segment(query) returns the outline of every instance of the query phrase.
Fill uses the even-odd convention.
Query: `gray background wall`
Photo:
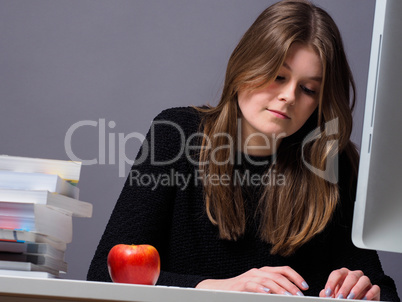
[[[124,165],[125,171],[109,159],[109,144],[117,154],[133,160],[140,145],[139,139],[131,139],[121,148],[116,142],[119,133],[126,135],[135,132],[145,135],[153,117],[163,109],[175,106],[200,105],[206,103],[216,104],[222,84],[228,57],[242,35],[262,10],[275,1],[271,0],[241,1],[237,0],[27,0],[0,0],[0,154],[61,159],[68,159],[64,144],[65,135],[70,126],[80,121],[87,120],[106,123],[106,134],[100,134],[97,127],[82,127],[73,134],[72,151],[82,159],[99,159],[99,137],[106,138],[105,164],[83,166],[80,181],[81,199],[94,205],[93,219],[74,219],[74,238],[67,250],[66,259],[69,265],[69,271],[65,278],[84,279],[91,259],[126,177],[119,177],[119,173],[128,174],[129,165]],[[358,103],[355,114],[354,141],[359,144],[360,140],[375,0],[314,0],[317,4],[328,10],[340,27],[358,88]],[[402,294],[402,254],[379,252],[384,268],[395,280]],[[115,128],[107,127],[112,120],[115,124]]]

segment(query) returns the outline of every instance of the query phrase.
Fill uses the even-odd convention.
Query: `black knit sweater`
[[[188,148],[184,146],[194,146],[200,137],[193,134],[199,132],[200,118],[199,114],[194,108],[175,108],[166,110],[157,116],[138,155],[111,216],[91,264],[87,279],[94,281],[111,281],[108,273],[106,261],[109,250],[116,244],[150,244],[156,247],[161,257],[161,272],[157,284],[162,285],[186,287],[194,287],[201,281],[208,278],[228,278],[241,274],[252,268],[259,268],[265,266],[290,266],[300,274],[310,286],[304,295],[317,296],[324,286],[331,271],[344,267],[361,270],[371,279],[372,283],[381,286],[381,300],[399,301],[393,280],[384,274],[376,252],[357,248],[352,244],[350,236],[354,197],[349,194],[348,179],[348,167],[345,161],[340,161],[340,205],[333,218],[325,230],[295,252],[292,256],[286,257],[270,254],[270,245],[260,240],[257,234],[258,222],[251,218],[247,220],[246,231],[243,237],[236,241],[232,241],[219,239],[218,228],[211,223],[206,214],[203,196],[202,183],[196,161],[197,148]],[[240,175],[261,176],[269,165],[270,157],[252,157],[254,161],[264,161],[265,165],[254,165],[245,160],[245,155],[240,155],[242,164],[237,167]],[[247,217],[252,217],[259,197],[258,188],[251,182],[243,187]],[[242,178],[247,182],[252,177]]]

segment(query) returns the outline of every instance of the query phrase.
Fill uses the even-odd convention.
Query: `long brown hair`
[[[291,254],[298,248],[324,229],[332,217],[339,199],[339,191],[337,183],[324,178],[306,167],[304,160],[317,169],[324,170],[333,167],[332,173],[336,175],[337,155],[343,151],[351,162],[355,175],[357,170],[357,152],[350,140],[352,125],[352,111],[355,101],[355,84],[347,61],[339,31],[332,18],[323,10],[307,1],[285,0],[268,7],[256,20],[244,35],[230,57],[227,67],[225,81],[220,101],[216,107],[199,108],[203,117],[204,137],[208,138],[208,142],[204,139],[200,156],[200,169],[203,173],[221,175],[234,173],[234,162],[226,159],[233,157],[231,149],[218,147],[229,143],[226,138],[230,137],[233,145],[237,147],[238,133],[238,118],[242,116],[237,101],[238,92],[244,87],[256,87],[275,79],[291,45],[297,41],[313,48],[321,59],[323,70],[323,75],[318,108],[301,129],[294,134],[283,139],[277,151],[274,166],[277,172],[284,175],[284,185],[265,186],[259,203],[256,217],[260,217],[260,238],[272,245],[271,253],[277,253],[285,256]],[[243,198],[240,185],[217,186],[206,182],[204,186],[206,209],[209,219],[219,227],[220,237],[224,239],[236,240],[244,234],[246,222]],[[302,140],[317,126],[319,130],[311,143],[302,146]],[[328,131],[329,121],[336,121],[334,129]],[[332,135],[321,134],[325,130]],[[215,135],[226,132],[227,136]],[[212,151],[215,161],[211,160]]]

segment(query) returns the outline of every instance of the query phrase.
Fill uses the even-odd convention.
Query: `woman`
[[[266,9],[247,31],[230,57],[221,99],[217,106],[167,109],[156,117],[127,180],[93,259],[88,275],[89,280],[110,281],[106,264],[107,253],[116,244],[151,244],[157,248],[161,257],[161,273],[157,284],[202,288],[294,295],[315,295],[340,298],[399,301],[393,281],[384,274],[376,252],[355,248],[350,237],[358,160],[358,155],[350,139],[354,98],[354,84],[337,26],[326,12],[306,1],[282,1]]]

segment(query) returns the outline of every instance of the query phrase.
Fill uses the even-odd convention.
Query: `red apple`
[[[158,251],[153,246],[145,244],[141,245],[135,245],[117,244],[109,252],[107,262],[109,273],[113,282],[120,283],[127,283],[149,285],[155,285],[160,273],[160,257]]]

